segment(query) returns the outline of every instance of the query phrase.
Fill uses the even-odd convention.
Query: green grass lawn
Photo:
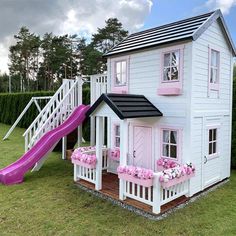
[[[4,186],[0,185],[0,235],[112,235],[228,235],[236,235],[236,171],[232,172],[231,181],[215,191],[200,199],[177,211],[161,221],[152,221],[137,215],[112,204],[104,200],[99,199],[81,190],[74,186],[72,173],[73,169],[72,165],[67,161],[60,160],[60,153],[52,153],[41,170],[39,172],[29,173],[25,176],[25,181],[23,184],[11,186]],[[10,136],[10,140],[4,141],[0,141],[0,168],[4,167],[17,159],[22,155],[24,144],[22,134],[24,130],[19,128]],[[2,138],[9,127],[0,123],[0,137]]]

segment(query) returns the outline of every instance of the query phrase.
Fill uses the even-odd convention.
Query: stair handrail
[[[31,124],[26,130],[22,136],[25,136],[33,127],[36,123],[37,122],[38,122],[40,118],[44,115],[45,111],[47,111],[49,106],[55,102],[55,98],[57,98],[59,94],[66,86],[69,82],[68,80],[64,80],[63,83],[56,92],[51,98],[44,108],[42,110],[34,120]]]
[[[58,111],[60,109],[65,105],[65,100],[68,99],[69,96],[74,89],[77,85],[79,86],[81,85],[82,87],[82,80],[77,79],[68,91],[55,109],[51,114],[40,128],[35,134],[33,138],[31,139],[34,143],[36,138],[42,132],[42,136],[45,132],[43,132],[41,131],[43,131],[46,125],[50,125],[49,121],[52,120],[53,117]],[[81,105],[78,103],[82,103],[81,99],[78,99],[77,104],[76,102],[71,110],[73,110],[75,106]],[[78,83],[81,81],[81,84]],[[32,144],[32,142],[29,143]],[[78,95],[79,97],[79,94]],[[66,111],[67,113],[67,110]],[[69,117],[69,114],[68,115]]]

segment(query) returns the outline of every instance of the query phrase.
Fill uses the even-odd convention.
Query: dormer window
[[[112,63],[112,68],[113,72],[112,73],[113,77],[111,83],[111,91],[115,93],[128,93],[128,71],[129,63],[128,57],[120,57],[122,58],[118,58],[111,61]]]
[[[179,45],[181,46],[172,47],[165,49],[164,50],[161,54],[161,76],[159,86],[158,90],[157,88],[158,95],[178,95],[182,94],[183,66],[183,57],[184,45]]]
[[[220,59],[220,52],[216,50],[212,49],[210,49],[210,51],[209,56],[210,54],[209,63],[209,88],[210,90],[214,90],[218,91],[219,89],[219,83]]]

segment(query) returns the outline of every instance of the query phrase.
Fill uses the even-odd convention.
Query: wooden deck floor
[[[103,172],[102,183],[102,190],[98,191],[99,192],[118,201],[120,201],[126,204],[146,212],[153,215],[152,211],[152,207],[148,205],[133,199],[127,198],[127,199],[123,201],[119,200],[119,180],[117,175],[110,173]],[[171,209],[185,202],[188,198],[184,196],[166,204],[161,207],[161,214],[162,214]],[[77,183],[89,189],[94,190],[95,190],[95,185],[91,183],[84,180],[81,180],[77,182]]]

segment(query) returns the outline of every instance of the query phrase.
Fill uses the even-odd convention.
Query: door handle
[[[136,158],[136,151],[134,149],[133,154],[133,158]]]
[[[208,160],[205,154],[204,159],[204,164],[206,164]]]

